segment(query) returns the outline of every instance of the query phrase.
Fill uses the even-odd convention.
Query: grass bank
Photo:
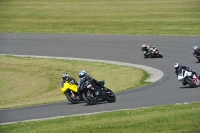
[[[14,33],[47,33],[80,34],[117,34],[152,35],[200,35],[200,0],[150,0],[152,1],[144,0],[103,0],[99,1],[91,0],[30,0],[0,0],[0,32],[5,33],[5,32]]]
[[[43,133],[57,133],[55,132],[64,133],[107,133],[134,133],[132,132],[139,133],[161,133],[159,132],[166,133],[200,133],[200,127],[199,125],[200,121],[200,114],[199,116],[200,108],[200,103],[194,103],[192,104],[183,104],[171,105],[159,106],[148,108],[135,109],[131,110],[119,111],[110,112],[97,114],[84,116],[80,116],[61,118],[52,120],[48,120],[31,122],[22,122],[14,124],[6,125],[1,125],[0,130],[4,133],[24,133],[31,132],[38,133],[36,132]]]
[[[122,91],[146,85],[151,84],[143,81],[148,78],[149,74],[142,70],[131,67],[114,65],[101,63],[88,62],[80,61],[67,60],[49,59],[44,59],[25,57],[4,56],[0,56],[0,109],[5,108],[33,105],[63,101],[66,101],[66,97],[60,92],[61,82],[62,81],[61,74],[64,72],[68,72],[70,76],[74,77],[78,82],[78,74],[80,70],[85,70],[88,74],[92,76],[98,80],[105,80],[106,84],[105,85],[116,93]],[[120,73],[120,76],[110,76],[112,75],[116,75],[116,73]]]

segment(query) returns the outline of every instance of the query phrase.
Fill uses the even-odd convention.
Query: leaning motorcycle
[[[150,52],[149,56],[152,58],[163,58],[163,55],[156,49],[152,49]]]
[[[61,89],[61,91],[67,98],[72,104],[77,104],[81,101],[83,101],[82,97],[80,95],[80,90],[78,88],[77,84],[66,81],[64,84],[64,85]]]
[[[152,50],[148,51],[149,52],[145,54],[144,57],[145,58],[163,58],[163,55],[157,50],[159,49],[150,49]]]
[[[81,87],[82,89],[81,95],[84,100],[87,104],[92,105],[96,104],[98,102],[103,102],[105,101],[110,102],[114,102],[116,101],[116,97],[114,93],[109,89],[108,88],[104,89],[100,87],[91,81],[85,81],[87,82],[83,83]],[[105,82],[103,80],[102,82],[103,86]]]
[[[196,87],[200,85],[200,79],[194,74],[192,74],[194,73],[183,69],[179,69],[178,72],[178,80],[181,81],[184,85],[188,85],[187,84],[191,86],[192,87]]]
[[[193,50],[193,54],[197,59],[199,63],[200,61],[200,52],[198,53],[194,51]],[[197,54],[198,54],[198,55],[197,56]]]

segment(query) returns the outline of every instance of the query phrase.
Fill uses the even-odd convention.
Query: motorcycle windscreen
[[[184,78],[182,69],[178,70],[178,80],[182,80]]]

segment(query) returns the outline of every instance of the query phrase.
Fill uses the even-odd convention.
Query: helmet
[[[177,70],[179,67],[179,63],[175,63],[174,66],[175,69]]]
[[[142,47],[147,47],[147,45],[146,44],[142,44]]]
[[[66,80],[69,75],[67,74],[69,73],[63,73],[62,75],[62,79],[65,80]]]
[[[153,50],[155,47],[156,46],[153,46]]]
[[[198,46],[194,46],[193,49],[196,50],[198,49]]]
[[[85,78],[87,75],[88,74],[84,71],[80,71],[79,74],[79,78]]]

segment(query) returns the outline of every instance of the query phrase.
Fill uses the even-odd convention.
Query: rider
[[[152,48],[153,50],[157,50],[157,49],[154,45]]]
[[[191,68],[191,71],[189,67],[183,65],[179,65],[179,63],[176,63],[174,64],[175,72],[178,78],[178,70],[182,68],[183,69],[193,73],[194,74],[199,78],[200,78],[199,74],[198,76],[197,73],[193,70]],[[184,86],[185,84],[186,86],[186,83],[182,82]]]
[[[91,82],[96,83],[94,84],[104,89],[106,89],[103,84],[102,81],[98,81],[89,75],[87,75],[86,71],[80,71],[79,74],[79,79],[80,77],[79,84],[79,89],[81,87],[84,82],[89,81],[93,81]],[[98,90],[95,91],[97,92],[98,91],[98,93],[102,93],[100,92],[102,91]]]
[[[63,88],[65,82],[67,81],[71,83],[73,83],[77,85],[78,85],[78,84],[74,78],[68,75],[69,74],[65,72],[65,73],[62,74],[62,78],[63,80],[61,84]]]
[[[158,49],[154,46],[152,47],[150,44],[149,51],[153,53]]]
[[[195,50],[192,52],[198,56],[200,56],[200,48],[198,46],[194,46],[193,49]]]
[[[142,49],[141,49],[143,52],[144,53],[144,57],[148,56],[150,50],[150,46],[145,44],[142,44]]]
[[[200,63],[200,48],[198,46],[194,46],[193,49],[194,49],[193,54],[198,60]]]

